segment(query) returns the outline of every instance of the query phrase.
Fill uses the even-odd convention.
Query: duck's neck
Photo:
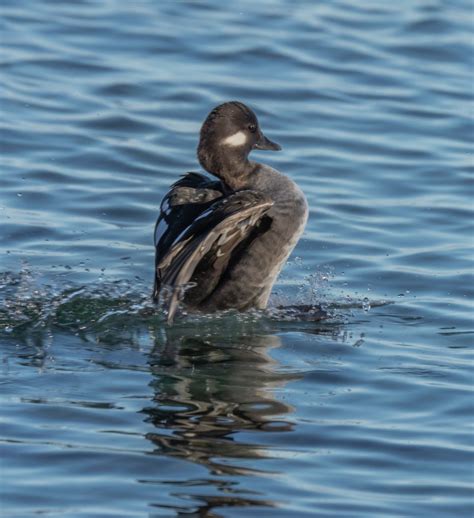
[[[227,185],[234,190],[239,190],[243,189],[247,186],[249,177],[255,172],[256,164],[248,160],[248,154],[238,150],[225,154],[217,152],[211,148],[205,149],[199,146],[198,151],[198,158],[200,163],[205,170],[221,179]]]
[[[248,187],[250,177],[251,177],[255,169],[255,164],[246,159],[245,161],[229,162],[221,165],[221,167],[215,167],[212,169],[208,169],[209,172],[221,179],[221,180],[235,191],[244,189]]]

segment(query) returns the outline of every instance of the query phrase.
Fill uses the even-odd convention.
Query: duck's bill
[[[281,150],[281,146],[277,143],[273,142],[264,135],[261,133],[257,142],[254,144],[253,149],[262,150],[272,150],[277,151]]]

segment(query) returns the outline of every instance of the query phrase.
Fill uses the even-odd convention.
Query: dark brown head
[[[203,168],[212,174],[225,179],[233,175],[239,176],[249,168],[248,155],[253,149],[266,150],[281,150],[280,146],[267,138],[261,131],[257,118],[251,109],[242,103],[233,101],[219,105],[211,111],[202,125],[198,150],[198,159]]]

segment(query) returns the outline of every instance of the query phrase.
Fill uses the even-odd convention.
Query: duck
[[[233,309],[241,312],[251,309],[264,310],[267,306],[273,285],[304,230],[308,216],[308,204],[303,192],[292,179],[268,165],[250,160],[248,155],[255,150],[281,151],[281,147],[264,135],[254,111],[240,101],[229,101],[217,106],[208,114],[201,127],[197,157],[202,168],[214,178],[198,172],[188,172],[172,185],[162,200],[154,234],[155,266],[153,301],[160,304],[167,315],[167,323],[172,324],[179,306],[184,305],[186,309],[208,313]]]

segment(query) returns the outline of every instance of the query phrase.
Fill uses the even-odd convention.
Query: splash
[[[53,283],[40,283],[39,275],[34,273],[26,262],[19,273],[0,273],[0,333],[19,335],[58,329],[85,336],[88,332],[102,335],[139,326],[150,325],[161,327],[165,326],[166,314],[162,305],[152,303],[149,285],[138,277],[132,281],[107,281],[102,274],[96,283],[89,285],[75,285],[61,276]],[[338,299],[332,297],[331,282],[335,275],[332,267],[321,267],[317,271],[308,273],[304,277],[303,282],[295,286],[294,281],[283,281],[284,291],[280,288],[272,296],[268,309],[264,311],[251,311],[240,313],[231,310],[210,315],[186,312],[185,308],[180,308],[180,322],[192,325],[199,325],[205,322],[230,318],[240,322],[252,322],[269,319],[273,321],[291,322],[346,321],[350,314],[348,310],[359,308],[367,312],[379,302],[347,295]]]
[[[0,275],[0,330],[7,334],[55,328],[66,329],[77,333],[105,326],[112,322],[139,315],[156,317],[156,308],[151,302],[148,290],[140,290],[140,284],[123,281],[102,282],[97,285],[87,286],[75,286],[69,283],[57,285],[53,284],[41,284],[28,266],[24,265],[19,274],[7,272]]]
[[[338,276],[335,268],[329,265],[321,265],[314,271],[309,271],[309,267],[305,266],[301,258],[297,257],[291,262],[293,276],[296,269],[304,273],[302,282],[297,285],[295,291],[295,283],[290,279],[285,279],[284,273],[279,283],[280,289],[276,289],[270,300],[270,312],[278,318],[287,319],[318,320],[319,311],[325,312],[327,318],[336,319],[340,321],[347,321],[348,317],[353,316],[353,310],[363,310],[366,314],[373,308],[391,304],[393,301],[373,299],[366,296],[362,296],[357,292],[350,292],[345,289],[336,294],[333,285]],[[298,318],[294,313],[293,308],[300,308]],[[305,319],[301,311],[308,310],[308,317]]]

